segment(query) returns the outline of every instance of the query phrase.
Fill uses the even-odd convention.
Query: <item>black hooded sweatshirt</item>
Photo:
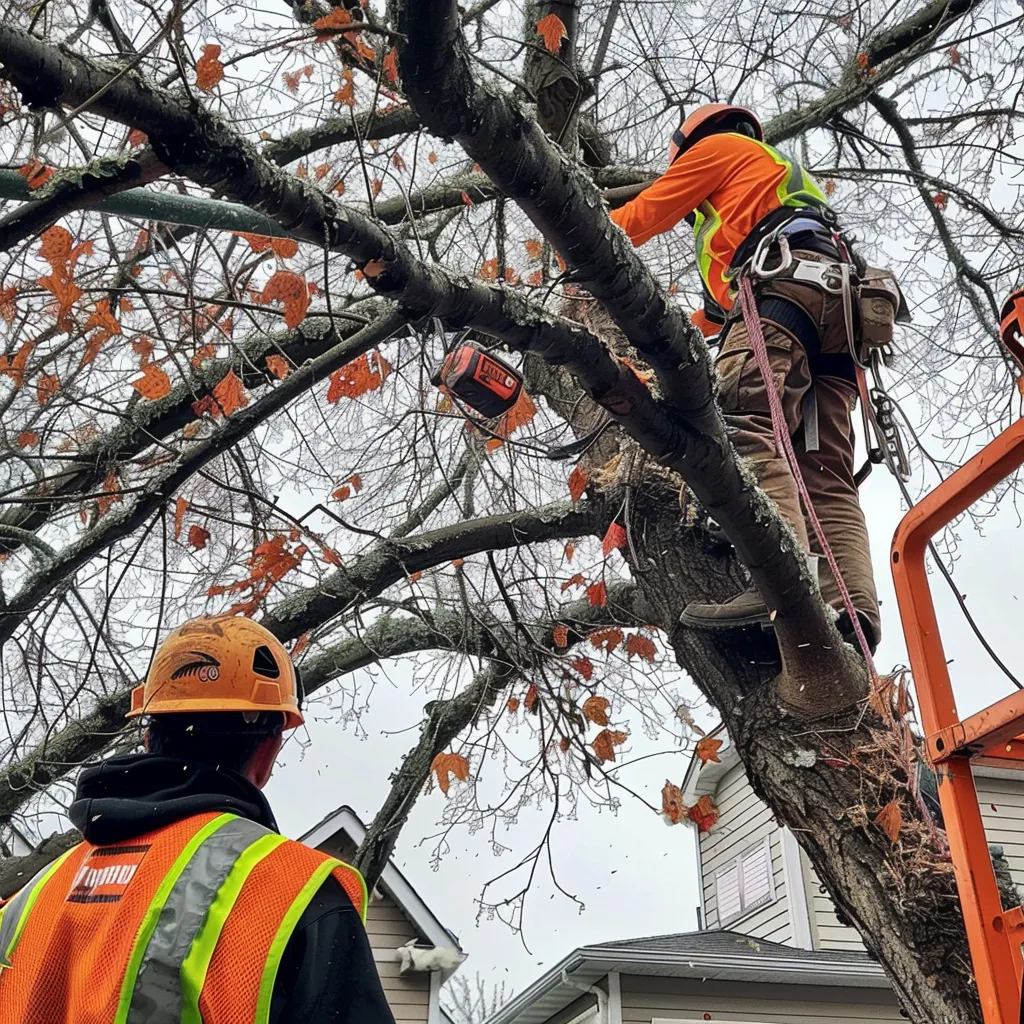
[[[147,754],[116,757],[82,772],[69,816],[88,841],[101,846],[120,843],[190,816],[211,811],[234,813],[279,832],[271,810],[263,794],[241,775],[198,762]],[[385,999],[364,927],[347,893],[333,877],[327,878],[301,916],[285,950],[272,995],[270,1024],[395,1024]]]

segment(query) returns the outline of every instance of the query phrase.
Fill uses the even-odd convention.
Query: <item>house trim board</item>
[[[607,1024],[622,1024],[622,1007],[620,977],[618,971],[610,971],[607,977],[608,993]]]
[[[440,972],[433,970],[430,974],[430,982],[428,1002],[428,1009],[427,1024],[442,1024],[442,1016],[440,1002],[440,991],[442,983]]]
[[[792,933],[792,943],[795,947],[810,950],[814,948],[811,932],[811,917],[807,894],[806,882],[802,864],[800,846],[791,830],[783,826],[781,830],[781,852],[784,882],[786,887],[788,910]]]

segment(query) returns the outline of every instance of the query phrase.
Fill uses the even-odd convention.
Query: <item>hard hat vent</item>
[[[255,649],[252,668],[255,674],[274,679],[280,678],[281,670],[269,647],[262,645]]]

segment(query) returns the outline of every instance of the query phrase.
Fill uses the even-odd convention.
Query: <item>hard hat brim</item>
[[[142,716],[193,711],[206,712],[230,711],[265,712],[282,712],[286,719],[283,729],[288,730],[304,725],[304,716],[294,705],[284,704],[255,705],[252,701],[219,698],[205,699],[198,698],[167,700],[152,700],[147,708],[144,703],[143,686],[138,686],[132,692],[132,709],[126,714],[126,718],[133,718]]]

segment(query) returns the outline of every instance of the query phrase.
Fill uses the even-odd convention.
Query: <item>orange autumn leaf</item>
[[[301,70],[291,73],[283,71],[282,75],[286,88],[289,92],[295,94],[298,90],[299,83],[301,76]]]
[[[202,55],[196,63],[196,87],[205,92],[209,92],[224,78],[224,68],[219,58],[222,51],[221,45],[213,44],[208,44],[204,46]]]
[[[579,656],[570,663],[570,667],[581,675],[584,679],[588,681],[592,678],[593,672],[593,665],[589,658],[585,656]]]
[[[874,819],[874,823],[886,834],[891,843],[895,844],[899,839],[903,823],[901,810],[897,801],[892,799],[879,813]]]
[[[527,254],[530,259],[539,259],[542,253],[543,247],[541,242],[535,239],[527,239],[524,243]]]
[[[375,260],[370,260],[362,269],[364,276],[370,278],[375,278],[381,275],[386,269],[386,265],[383,261]]]
[[[39,255],[51,265],[51,273],[39,279],[39,285],[54,296],[58,304],[57,314],[58,324],[62,330],[70,330],[71,324],[69,315],[72,306],[83,293],[74,280],[74,269],[78,259],[83,255],[93,251],[92,241],[88,241],[73,247],[71,234],[63,227],[56,225],[44,231],[40,237],[41,245]]]
[[[437,152],[431,151],[428,154],[428,162],[431,164],[436,164],[438,160]]]
[[[573,470],[568,479],[568,485],[571,498],[574,503],[580,500],[589,481],[588,475],[585,469],[581,465],[577,465]]]
[[[719,819],[719,810],[710,796],[706,794],[699,798],[696,804],[687,809],[687,816],[697,827],[700,832],[708,832]]]
[[[34,448],[38,443],[39,439],[37,433],[33,431],[25,431],[18,434],[16,440],[17,446],[22,449]]]
[[[110,508],[113,503],[123,500],[120,491],[120,482],[115,472],[111,471],[106,475],[101,490],[105,493],[97,499],[97,509],[100,516],[104,515]]]
[[[55,171],[34,158],[17,170],[18,174],[25,178],[29,188],[34,190],[39,188],[43,185],[54,175]]]
[[[334,99],[336,103],[347,105],[353,108],[355,104],[354,83],[351,71],[347,69],[342,73],[342,86],[336,91]]]
[[[591,744],[592,748],[602,762],[615,762],[615,757],[614,747],[622,744],[629,738],[626,732],[603,729],[594,739]]]
[[[528,688],[524,700],[525,707],[528,713],[533,713],[537,705],[539,694],[535,684],[531,683]]]
[[[617,522],[613,521],[608,528],[602,542],[602,553],[607,558],[613,550],[623,547],[627,541],[626,529]]]
[[[553,641],[556,647],[565,648],[568,646],[568,626],[560,624],[553,629]]]
[[[582,712],[585,718],[596,725],[607,726],[609,722],[607,711],[610,707],[610,701],[606,698],[599,696],[591,696],[582,704]]]
[[[148,363],[141,367],[144,377],[132,382],[132,386],[136,389],[143,398],[150,400],[156,400],[169,394],[171,390],[170,378],[164,370],[154,363]]]
[[[202,431],[202,424],[198,421],[193,421],[186,424],[182,429],[182,435],[188,439],[194,439],[200,435]]]
[[[177,541],[180,536],[185,514],[189,506],[189,502],[184,497],[177,497],[175,505],[174,530],[174,540]]]
[[[623,642],[624,636],[622,630],[615,628],[600,629],[590,634],[588,638],[593,646],[598,649],[602,649],[611,654]]]
[[[334,8],[326,15],[313,21],[313,28],[318,30],[315,40],[318,43],[328,42],[340,31],[351,27],[353,22],[350,12],[344,8],[339,6]]]
[[[940,191],[935,194],[933,198],[933,203],[936,209],[940,211],[946,210],[947,202],[947,195],[943,192]]]
[[[325,178],[329,172],[331,168],[329,164],[325,163],[315,167],[314,172],[315,177],[317,180],[321,180]]]
[[[270,591],[286,574],[299,565],[308,550],[305,545],[297,545],[294,550],[287,549],[288,538],[281,533],[256,545],[252,556],[246,560],[251,572],[248,577],[226,586],[218,585],[208,588],[208,596],[217,596],[224,593],[237,594],[249,589],[249,598],[230,607],[227,614],[251,614]]]
[[[423,571],[418,571],[413,573],[409,577],[409,581],[414,583],[420,580],[423,576]]]
[[[723,744],[722,740],[706,736],[697,743],[695,750],[695,754],[704,765],[709,762],[721,763],[718,754],[719,750]]]
[[[307,284],[303,277],[291,271],[278,270],[265,284],[260,296],[261,303],[280,302],[283,307],[285,322],[290,329],[297,327],[306,316],[310,300]]]
[[[273,354],[266,357],[266,364],[271,373],[279,379],[283,379],[289,374],[291,367],[285,358],[277,354]]]
[[[492,281],[497,279],[498,275],[498,262],[497,258],[492,258],[485,261],[478,272],[478,276],[483,279]]]
[[[329,404],[335,404],[342,398],[357,398],[371,391],[379,389],[390,372],[390,365],[377,353],[362,355],[331,374],[327,397]]]
[[[212,342],[199,348],[192,357],[191,361],[191,365],[196,368],[200,367],[204,360],[214,357],[216,353],[216,347]]]
[[[129,133],[127,139],[128,145],[133,148],[143,145],[148,141],[148,135],[145,133],[137,129],[132,129]]]
[[[212,393],[224,414],[228,416],[245,407],[250,403],[241,380],[232,369],[213,389]]]
[[[510,697],[506,706],[509,713],[514,713],[520,708],[520,703],[519,699],[515,697]]]
[[[290,652],[292,659],[296,658],[309,646],[310,640],[310,635],[308,631],[300,636],[295,642]]]
[[[208,531],[199,525],[194,525],[190,527],[188,535],[188,541],[191,546],[197,550],[201,550],[205,548],[210,535]]]
[[[407,166],[405,161],[399,152],[395,152],[392,157],[392,165],[400,172],[405,170]]]
[[[91,363],[95,358],[103,344],[111,337],[123,334],[120,324],[111,312],[109,299],[103,299],[98,301],[96,308],[84,325],[82,330],[88,330],[94,327],[98,328],[94,334],[88,338],[85,352],[82,358],[82,366]]]
[[[606,584],[602,581],[590,585],[587,589],[587,597],[590,604],[595,607],[604,607],[607,603],[607,595]]]
[[[11,325],[16,315],[16,308],[14,300],[18,293],[17,287],[10,287],[5,289],[0,288],[0,318],[3,318],[8,325]]]
[[[269,249],[277,256],[284,258],[294,257],[298,252],[298,244],[294,239],[261,235],[242,232],[234,232],[237,236],[247,240],[253,252],[262,252]]]
[[[667,780],[662,790],[662,814],[666,821],[672,824],[677,824],[688,816],[682,798],[681,788]]]
[[[653,663],[657,650],[653,642],[641,634],[638,633],[627,636],[625,643],[625,649],[629,658],[635,655],[649,662]]]
[[[862,70],[867,70],[869,63],[869,55],[865,52],[860,52],[857,56],[858,67]]]
[[[573,586],[580,585],[585,585],[585,579],[581,573],[577,573],[561,584],[560,590],[564,593],[565,591]]]
[[[545,46],[552,54],[558,54],[562,42],[568,35],[566,27],[560,18],[556,14],[551,13],[536,22],[536,34],[542,37]]]
[[[576,546],[573,542],[568,542],[564,547],[564,555],[567,561],[571,563],[575,554]]]
[[[461,755],[453,753],[438,753],[431,762],[431,771],[436,774],[439,787],[444,795],[448,794],[452,774],[458,781],[468,781],[469,775],[469,764],[467,759]]]
[[[532,287],[537,287],[541,285],[543,280],[543,276],[541,270],[537,270],[532,272],[526,279],[527,284]]]
[[[16,388],[23,386],[28,360],[35,346],[35,342],[25,341],[12,358],[5,355],[0,355],[0,375],[6,375],[11,378]]]
[[[460,195],[464,205],[470,206],[474,205],[472,199],[466,191],[462,191]]]
[[[329,564],[341,567],[343,564],[340,554],[334,549],[326,546],[323,550],[323,554],[324,560]]]
[[[397,51],[393,46],[389,51],[385,57],[382,65],[387,78],[391,83],[396,83],[398,78]]]
[[[45,406],[56,395],[60,388],[60,383],[58,379],[55,375],[42,375],[37,382],[37,399],[40,406]]]

